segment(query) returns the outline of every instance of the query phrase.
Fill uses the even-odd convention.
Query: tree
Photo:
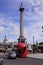
[[[43,45],[43,42],[40,42],[39,45]]]

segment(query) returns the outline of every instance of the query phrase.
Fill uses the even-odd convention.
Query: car
[[[16,59],[16,52],[13,51],[9,51],[7,55],[8,58],[13,59],[13,58]]]
[[[3,63],[3,58],[0,58],[0,65],[4,64]]]

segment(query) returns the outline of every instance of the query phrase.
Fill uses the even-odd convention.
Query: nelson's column
[[[23,13],[24,9],[22,4],[22,2],[19,10],[20,12],[20,35],[18,39],[18,43],[22,42],[25,43],[25,39],[26,40],[23,34],[23,27],[24,29],[23,24]]]

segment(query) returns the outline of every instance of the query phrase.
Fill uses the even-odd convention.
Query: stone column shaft
[[[20,12],[20,36],[23,36],[23,12]]]

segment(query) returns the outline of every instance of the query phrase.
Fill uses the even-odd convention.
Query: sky
[[[17,41],[18,38],[20,33],[20,14],[19,10],[21,3],[22,2],[23,2],[23,6],[25,9],[23,13],[23,20],[24,32],[23,30],[24,34],[24,38],[25,37],[27,42],[29,43],[33,43],[33,37],[34,35],[34,40],[35,44],[37,40],[37,42],[42,42],[43,40],[43,33],[42,32],[43,28],[42,30],[43,22],[43,0],[0,0],[0,42],[3,41],[5,34],[7,38],[9,41]]]

